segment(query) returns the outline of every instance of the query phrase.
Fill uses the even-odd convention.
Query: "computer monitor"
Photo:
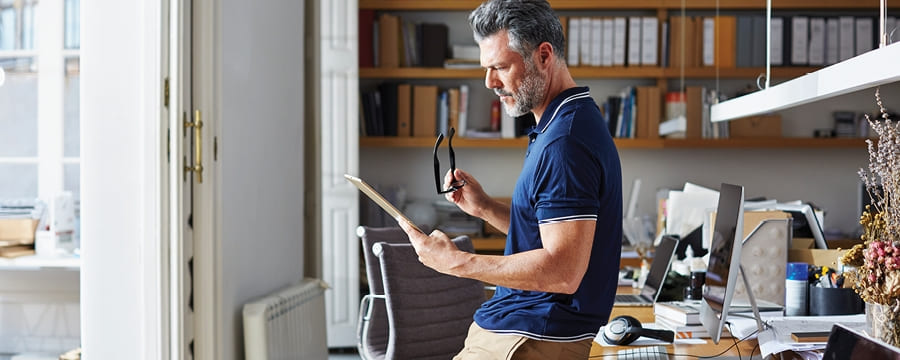
[[[740,268],[742,234],[743,224],[743,208],[744,194],[742,186],[723,183],[720,190],[714,227],[713,237],[709,249],[709,260],[703,292],[703,298],[700,314],[701,322],[715,344],[718,343],[727,320],[728,311],[737,285],[737,278]]]

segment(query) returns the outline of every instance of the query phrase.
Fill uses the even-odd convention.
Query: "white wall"
[[[99,0],[81,8],[81,75],[81,156],[82,215],[81,329],[84,358],[95,360],[131,358],[136,359],[158,359],[161,353],[159,300],[160,262],[160,175],[163,137],[160,133],[161,106],[160,67],[161,2],[157,0],[131,2]]]
[[[304,240],[303,199],[303,2],[290,0],[247,1],[239,0],[226,0],[221,3],[221,87],[221,135],[219,143],[219,155],[222,177],[220,182],[222,220],[221,229],[222,303],[224,359],[243,359],[243,329],[241,325],[241,310],[244,303],[298,280],[303,276]]]

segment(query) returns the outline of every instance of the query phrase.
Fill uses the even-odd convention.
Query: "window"
[[[80,198],[80,141],[79,96],[80,0],[0,0],[0,67],[5,76],[0,76],[3,82],[0,86],[0,199],[21,199],[40,198],[46,200],[62,191],[71,191],[77,203]]]

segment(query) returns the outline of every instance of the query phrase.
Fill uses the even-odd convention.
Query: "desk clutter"
[[[54,257],[63,253],[72,253],[78,247],[77,220],[77,205],[71,192],[63,192],[46,202],[36,199],[22,199],[0,200],[0,257],[11,258],[37,254],[41,256]]]

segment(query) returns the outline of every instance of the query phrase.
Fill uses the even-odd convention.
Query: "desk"
[[[734,345],[733,338],[722,338],[718,345],[712,343],[711,339],[705,339],[707,344],[670,344],[666,346],[668,352],[672,354],[688,354],[698,356],[710,356],[718,354],[729,347]],[[612,309],[611,318],[621,315],[629,315],[636,318],[643,324],[651,323],[655,321],[653,313],[653,307],[621,307],[617,306]],[[595,342],[593,345],[590,353],[591,359],[615,359],[615,355],[619,350],[633,348],[629,346],[625,346],[605,347]],[[721,356],[738,358],[739,351],[741,358],[749,358],[748,356],[757,344],[756,338],[742,342],[740,342],[737,347],[731,349]],[[630,293],[636,290],[629,287],[619,287],[619,293]],[[673,359],[696,359],[695,357],[681,356],[674,356]],[[756,347],[755,352],[756,358],[760,358],[760,351]]]

